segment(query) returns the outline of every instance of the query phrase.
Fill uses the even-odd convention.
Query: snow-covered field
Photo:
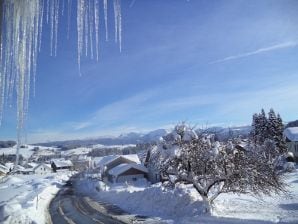
[[[36,152],[42,155],[46,153],[49,149],[50,150],[56,151],[57,149],[58,148],[48,147],[41,146],[29,145],[25,145],[24,148],[20,148],[20,154],[26,159],[27,159],[32,156],[32,155],[34,152],[34,148],[37,147],[40,149]],[[17,147],[15,144],[15,146],[7,148],[0,148],[0,153],[5,155],[12,154],[16,154]]]
[[[141,215],[159,217],[163,220],[169,223],[298,223],[298,171],[286,174],[286,181],[289,185],[289,195],[275,195],[271,197],[267,196],[261,198],[257,198],[247,195],[223,194],[215,200],[215,207],[212,216],[202,215],[202,204],[200,200],[200,196],[195,192],[191,186],[180,185],[177,189],[169,191],[164,190],[158,185],[149,186],[143,183],[135,186],[131,186],[126,184],[122,185],[111,185],[107,187],[101,182],[95,186],[93,182],[85,185],[90,193],[91,185],[100,189],[96,197],[100,200],[109,202],[117,205],[128,212]]]
[[[64,173],[59,173],[51,174],[46,176],[34,175],[11,175],[0,179],[0,223],[39,223],[37,224],[49,223],[49,219],[47,211],[48,206],[51,200],[62,186],[67,179],[73,174],[70,172],[66,172]]]

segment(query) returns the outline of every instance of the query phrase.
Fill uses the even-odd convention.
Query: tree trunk
[[[212,209],[212,204],[208,198],[207,196],[202,196],[203,202],[202,200],[203,204],[203,213],[211,215]]]

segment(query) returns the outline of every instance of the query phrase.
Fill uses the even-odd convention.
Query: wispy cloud
[[[209,64],[213,64],[220,63],[228,61],[237,59],[251,56],[264,53],[267,52],[273,51],[286,48],[296,47],[298,44],[296,41],[290,41],[286,42],[274,45],[268,47],[260,48],[254,51],[244,53],[227,57],[222,59],[217,60],[209,63]]]

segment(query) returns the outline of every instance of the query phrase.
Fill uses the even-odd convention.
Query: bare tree
[[[208,136],[197,136],[193,135],[191,139],[183,137],[187,131],[183,133],[176,132],[180,137],[176,138],[172,143],[167,142],[163,143],[163,147],[159,147],[158,158],[158,165],[162,176],[167,177],[168,182],[173,186],[177,183],[184,182],[192,185],[201,196],[204,204],[204,212],[210,213],[215,199],[222,193],[249,193],[255,195],[278,193],[285,192],[285,184],[282,178],[283,173],[275,169],[275,163],[267,158],[268,155],[261,150],[255,151],[244,151],[231,148],[231,144],[221,146],[218,142],[211,142]]]

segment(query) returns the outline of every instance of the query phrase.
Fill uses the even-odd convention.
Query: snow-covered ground
[[[49,217],[47,211],[48,206],[51,200],[69,177],[72,175],[72,172],[66,172],[64,173],[56,173],[45,176],[37,175],[9,175],[0,179],[0,223],[36,223],[38,224],[49,223]]]
[[[266,196],[262,198],[257,198],[247,195],[243,195],[239,196],[234,194],[224,194],[220,195],[216,201],[216,205],[215,209],[214,214],[218,216],[230,217],[242,219],[255,219],[260,220],[271,221],[276,223],[280,222],[285,223],[298,223],[298,170],[295,172],[286,174],[286,181],[289,185],[288,189],[289,191],[289,195],[276,195],[272,197]]]
[[[160,217],[164,221],[168,223],[298,223],[298,171],[286,174],[286,181],[289,185],[289,195],[275,195],[271,197],[267,196],[261,198],[257,198],[247,195],[223,194],[215,200],[215,207],[212,216],[208,216],[201,213],[202,209],[202,204],[199,196],[191,186],[181,185],[176,190],[165,190],[159,185],[154,185],[150,186],[143,183],[132,186],[126,184],[105,186],[103,182],[95,185],[91,182],[84,185],[88,191],[93,188],[101,189],[95,196],[100,200],[112,203],[129,212],[141,215],[156,217]]]
[[[40,146],[30,145],[24,145],[24,147],[20,148],[20,154],[26,159],[30,158],[34,152],[34,148],[38,147],[38,149],[39,149],[37,153],[39,153],[41,155],[45,154],[49,150],[57,151],[57,148],[49,147]],[[0,153],[5,155],[12,154],[16,154],[16,151],[17,147],[15,144],[15,146],[7,148],[0,148]]]

